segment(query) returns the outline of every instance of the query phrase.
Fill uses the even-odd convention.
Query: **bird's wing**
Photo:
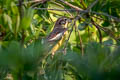
[[[67,28],[54,28],[53,30],[47,38],[49,42],[49,39],[51,41],[60,39],[63,35],[66,30],[67,32]]]

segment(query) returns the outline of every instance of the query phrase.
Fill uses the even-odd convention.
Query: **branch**
[[[19,8],[20,18],[24,17],[23,16],[22,5],[23,0],[19,0]]]
[[[103,13],[99,13],[97,12],[93,11],[90,13],[93,13],[97,15],[103,15],[113,19],[118,22],[120,22],[120,18],[115,17],[110,15],[106,13],[101,12]]]
[[[93,25],[97,28],[99,35],[99,40],[101,44],[102,42],[102,34],[100,29],[96,23],[95,23],[93,19],[91,19]]]
[[[105,13],[99,13],[92,11],[90,12],[93,13],[97,15],[103,15],[114,19],[115,21],[120,22],[120,19],[116,17],[109,15]],[[83,9],[80,8],[71,4],[66,1],[62,0],[60,0],[60,1],[69,6],[73,8],[77,11],[83,11]],[[89,11],[90,13],[89,9],[90,9],[100,0],[97,0],[91,4],[87,9],[88,10],[84,10],[84,11],[88,13]]]
[[[82,10],[70,9],[54,9],[42,8],[34,8],[32,9],[41,10],[49,10],[62,11],[79,11],[81,13],[88,13],[90,12],[86,10]],[[100,13],[93,11],[89,11],[92,13],[97,15],[101,15],[106,16],[113,19],[117,22],[120,22],[120,19],[116,17],[110,15],[106,13],[102,13],[104,12]]]
[[[66,1],[62,0],[60,0],[60,1],[69,6],[73,8],[78,11],[82,11],[83,9],[80,8],[71,4]]]
[[[22,4],[23,0],[19,0],[19,11],[20,15],[20,19],[21,21],[23,17],[23,13]],[[24,35],[24,30],[22,30],[22,37],[21,44],[24,44],[25,34]]]
[[[103,15],[113,19],[117,22],[120,22],[120,19],[116,17],[110,15],[106,13],[102,13],[104,12],[100,13],[93,11],[89,11],[89,9],[90,9],[100,0],[97,0],[90,5],[87,9],[88,10],[83,10],[83,9],[73,5],[66,1],[62,0],[60,0],[60,1],[69,6],[74,9],[55,9],[41,8],[35,8],[33,9],[40,10],[50,10],[63,11],[78,11],[82,13],[92,13],[98,15]],[[38,1],[33,1],[23,2],[22,4],[35,3],[39,2],[42,3],[46,2],[47,1],[51,1],[49,0],[36,0]],[[52,0],[51,2],[53,2]],[[19,5],[18,3],[17,5]],[[83,0],[81,0],[81,1],[82,1]]]
[[[32,9],[41,10],[49,10],[62,11],[77,11],[74,9],[55,9],[43,8],[34,8]]]

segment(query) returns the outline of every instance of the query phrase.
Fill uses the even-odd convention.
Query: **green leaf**
[[[19,14],[18,8],[14,2],[11,2],[11,7],[13,14],[16,14],[14,15]]]
[[[21,23],[21,28],[25,30],[30,27],[31,22],[33,17],[34,11],[32,8],[27,8],[29,9],[26,9],[23,17]]]
[[[12,24],[12,20],[10,16],[4,13],[3,15],[5,24],[7,24],[11,32],[13,32]]]

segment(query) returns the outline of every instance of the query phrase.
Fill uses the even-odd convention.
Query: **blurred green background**
[[[95,0],[0,0],[0,80],[119,80],[120,72],[120,60],[119,62],[120,54],[120,0],[100,0],[94,5]],[[45,39],[49,34],[53,28],[54,24],[59,17],[64,16],[71,18],[80,17],[75,23],[73,27],[74,21],[71,22],[68,27],[69,29],[66,39],[67,41],[72,27],[73,29],[66,47],[67,51],[65,56],[63,53],[63,49],[66,43],[66,41],[60,48],[52,58],[50,51],[52,47],[49,44],[45,43]],[[78,12],[74,7],[84,10],[88,9],[92,5],[93,5],[88,12]],[[65,1],[69,4],[67,4],[61,1]],[[54,10],[48,10],[52,8]],[[74,6],[72,8],[70,5]]]

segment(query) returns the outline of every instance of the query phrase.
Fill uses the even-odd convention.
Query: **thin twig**
[[[82,56],[84,55],[84,50],[83,46],[82,39],[80,35],[80,33],[77,27],[76,28],[76,24],[75,23],[75,28],[78,33],[79,38],[80,42],[80,45]]]
[[[80,32],[78,31],[77,30],[80,41],[80,45],[82,54],[83,57],[84,53],[84,49],[82,39],[80,35]]]
[[[118,22],[120,22],[120,18],[115,17],[110,15],[106,13],[101,12],[103,13],[97,13],[99,12],[92,11],[91,13],[98,15],[103,15],[109,18],[111,18]]]
[[[100,27],[98,28],[104,31],[104,32],[117,41],[119,40],[114,36],[114,33],[110,30],[106,28],[100,26],[99,24],[95,23],[97,27]]]
[[[82,56],[84,55],[84,49],[82,43],[83,45],[82,41],[82,37],[81,39],[80,33],[77,26],[76,27],[76,22],[75,24],[75,29],[78,33],[79,38],[80,42],[80,45]],[[80,16],[75,16],[77,17],[75,19],[77,20],[81,18]],[[77,12],[77,15],[80,13],[78,12]],[[81,16],[83,15],[82,13]]]
[[[74,27],[76,22],[78,19],[75,19],[72,25],[71,24],[72,27],[69,34],[68,39],[67,39],[63,50],[65,55],[66,53],[66,48],[69,40]]]
[[[68,44],[69,39],[70,39],[71,34],[73,30],[74,25],[73,27],[72,25],[72,27],[69,34],[68,39],[67,39],[63,50],[64,52],[65,55],[66,53],[66,48]]]
[[[43,8],[34,8],[32,9],[41,10],[49,10],[62,11],[77,11],[74,9],[55,9]]]
[[[32,5],[31,4],[31,8],[32,8],[40,4],[41,4],[41,2],[37,2],[39,3],[36,3]]]
[[[90,7],[89,5],[87,9],[88,10],[92,9],[94,5],[96,5],[99,0],[95,0],[91,5],[90,3]]]
[[[91,15],[91,17],[98,19],[101,21],[107,21],[107,20],[100,17],[99,16]],[[110,20],[108,21],[113,23],[115,21],[112,20]]]

